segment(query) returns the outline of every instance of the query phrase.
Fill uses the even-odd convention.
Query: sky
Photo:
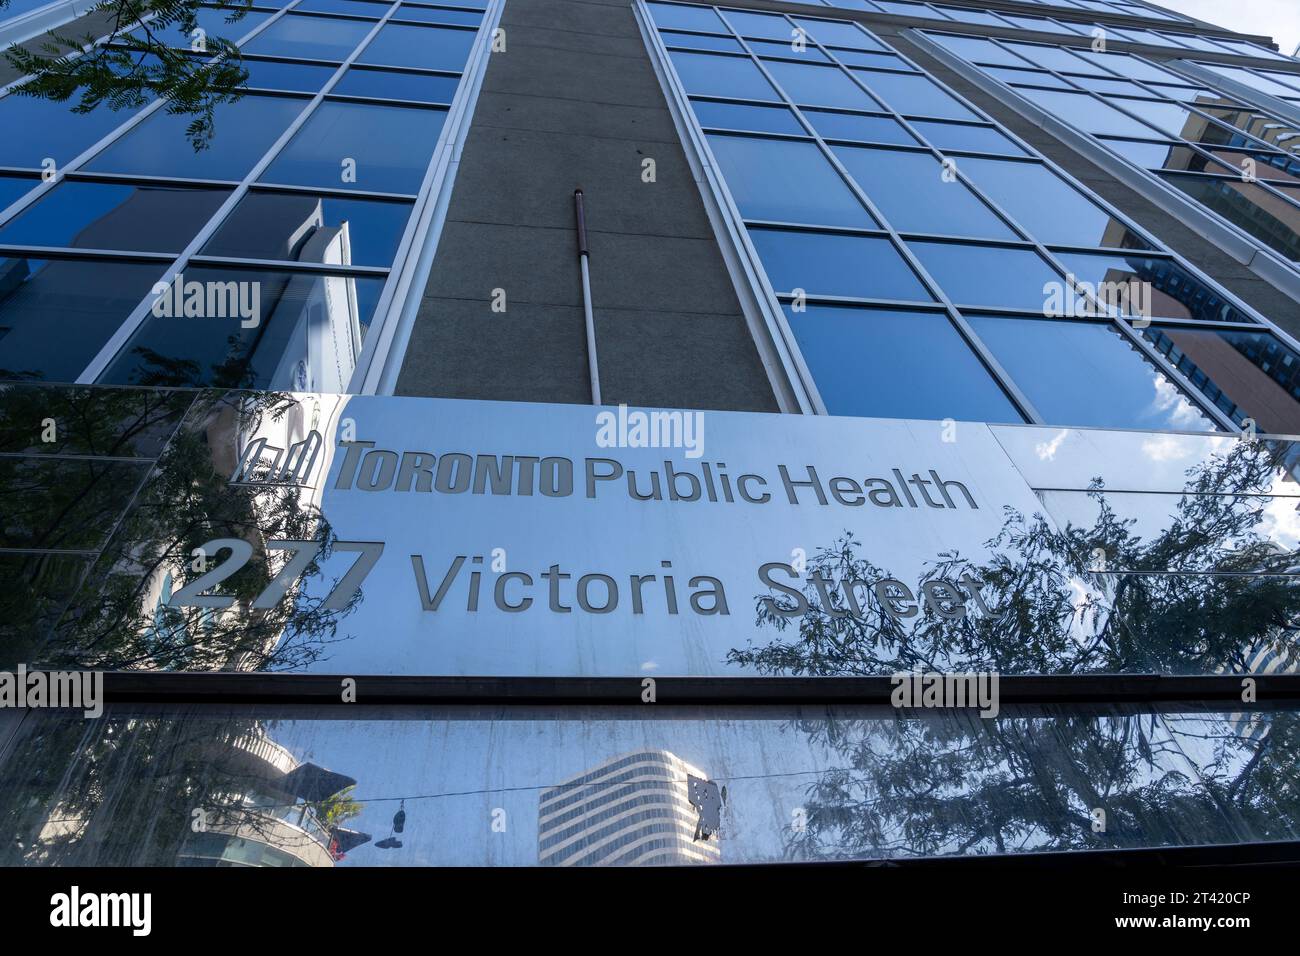
[[[1293,54],[1300,43],[1300,2],[1294,0],[1184,0],[1150,0],[1157,5],[1241,33],[1270,36],[1276,41],[1284,54]]]

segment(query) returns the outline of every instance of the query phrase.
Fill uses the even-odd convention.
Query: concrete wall
[[[590,397],[572,192],[579,186],[585,191],[602,392],[605,403],[771,411],[777,407],[627,0],[508,0],[502,13],[507,49],[491,57],[449,206],[448,217],[399,379],[398,394],[548,402],[588,402]],[[491,311],[493,289],[505,289],[506,312]],[[642,161],[655,160],[656,182],[642,182]]]

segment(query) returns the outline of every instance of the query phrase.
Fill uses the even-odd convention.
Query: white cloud
[[[1276,41],[1284,54],[1291,55],[1300,43],[1300,5],[1294,0],[1234,0],[1230,4],[1219,0],[1152,0],[1159,6],[1240,33],[1268,36]]]

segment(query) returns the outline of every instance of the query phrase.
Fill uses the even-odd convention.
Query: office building
[[[1212,858],[1300,857],[1297,709],[1300,381],[1300,62],[1274,42],[1135,0],[740,0],[716,4],[650,0],[255,0],[241,15],[204,3],[191,23],[128,24],[58,1],[9,10],[0,42],[32,45],[31,33],[62,21],[105,38],[90,50],[130,89],[180,65],[199,79],[233,62],[248,75],[237,92],[181,108],[152,94],[76,110],[8,67],[0,101],[0,666],[104,673],[108,704],[92,734],[78,710],[31,705],[0,715],[0,766],[45,740],[40,772],[0,775],[0,834],[12,862],[49,863],[31,841],[49,819],[77,821],[56,834],[81,863],[282,857],[193,843],[184,812],[146,818],[128,795],[157,793],[195,753],[162,746],[173,737],[239,741],[256,725],[293,764],[345,768],[357,781],[326,866],[732,864],[1194,848]],[[722,831],[705,835],[690,777],[726,798]],[[899,703],[899,676],[921,673],[934,693]]]

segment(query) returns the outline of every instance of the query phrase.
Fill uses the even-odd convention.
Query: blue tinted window
[[[271,13],[250,11],[235,19],[230,19],[234,11],[230,9],[219,9],[199,6],[195,11],[197,28],[203,30],[206,39],[221,38],[235,43],[270,17]],[[150,26],[149,31],[160,40],[173,47],[193,49],[196,38],[192,32],[184,31],[177,23],[160,30],[155,26]],[[144,36],[145,26],[129,31],[128,36]]]
[[[1070,124],[1086,132],[1097,134],[1107,134],[1150,138],[1157,133],[1152,128],[1114,109],[1102,101],[1088,94],[1051,90],[1021,89],[1023,95],[1052,115],[1068,118]]]
[[[706,7],[656,3],[647,3],[653,21],[661,27],[707,32],[722,33],[728,32],[713,10]]]
[[[1006,46],[1036,65],[1049,69],[1055,69],[1064,72],[1105,75],[1109,74],[1090,63],[1077,57],[1072,53],[1062,48],[1022,43],[1008,42]]]
[[[224,314],[182,317],[149,313],[145,322],[99,380],[103,383],[188,386],[207,384],[302,390],[344,391],[355,363],[364,329],[368,324],[383,281],[304,273],[189,267],[185,272],[185,283],[200,283],[205,288],[232,288],[243,292],[237,303],[227,298]],[[245,320],[245,310],[254,317]]]
[[[786,307],[786,315],[828,411],[832,414],[870,417],[999,422],[1022,422],[1022,418],[944,314],[859,309],[844,307],[810,306],[799,314]]]
[[[933,301],[915,275],[887,238],[756,228],[750,228],[750,235],[774,289],[777,293],[790,293],[800,288],[810,295],[898,300]]]
[[[19,198],[40,184],[40,180],[8,176],[0,176],[0,212]]]
[[[373,0],[300,0],[295,10],[336,13],[373,19],[382,18],[391,5],[385,2],[373,2]]]
[[[0,230],[0,244],[89,248],[179,253],[228,196],[228,189],[184,189],[69,181],[63,181]]]
[[[957,167],[987,196],[1009,213],[1036,239],[1051,244],[1095,246],[1135,244],[1136,240],[1124,226],[1041,163],[1010,162],[993,159],[961,158]]]
[[[930,153],[838,146],[833,150],[854,178],[894,227],[900,231],[989,238],[1016,238],[1014,233],[961,182],[946,180],[943,176],[944,167]]]
[[[668,53],[687,92],[693,94],[766,100],[778,100],[775,91],[752,60],[746,57],[731,57],[680,51]]]
[[[838,48],[833,48],[828,51],[837,60],[846,65],[866,66],[874,68],[908,70],[912,69],[901,58],[894,54],[849,50]]]
[[[1068,83],[1044,71],[1029,69],[1019,69],[992,67],[982,67],[982,71],[1006,83],[1019,86],[1025,85],[1050,87],[1056,89],[1068,90],[1073,89]]]
[[[709,143],[742,216],[755,219],[838,226],[871,227],[876,224],[814,143],[782,140],[766,140],[734,136],[709,135]]]
[[[723,15],[742,36],[764,39],[790,41],[794,35],[794,26],[782,16],[726,9]]]
[[[412,206],[406,203],[343,199],[308,194],[253,191],[243,198],[200,252],[204,255],[381,266],[390,266]]]
[[[908,115],[929,116],[941,118],[979,120],[977,116],[964,106],[932,80],[920,74],[887,73],[854,69],[855,75],[880,99],[897,112]]]
[[[975,331],[1049,425],[1204,431],[1218,430],[1211,420],[1195,407],[1177,387],[1111,325],[1084,322],[975,316],[968,317]]]
[[[244,59],[240,65],[248,72],[247,88],[258,89],[317,92],[336,70],[329,66],[248,59]]]
[[[1025,155],[1025,151],[1018,146],[1005,135],[993,127],[917,120],[912,123],[919,133],[940,150],[961,150],[1012,155]]]
[[[116,111],[104,104],[85,114],[72,113],[70,104],[12,93],[0,99],[0,128],[5,132],[0,138],[0,165],[40,169],[45,158],[51,158],[61,167],[130,118],[135,110]]]
[[[753,52],[760,57],[775,57],[814,62],[829,63],[829,58],[817,47],[807,42],[802,50],[797,50],[792,42],[756,40],[751,39],[746,41]]]
[[[459,76],[446,76],[408,73],[354,67],[347,70],[332,92],[346,95],[367,96],[435,103],[451,103],[459,83]]]
[[[185,131],[193,117],[157,111],[89,163],[87,168],[94,171],[225,180],[241,180],[307,104],[306,100],[261,96],[246,96],[237,102],[217,105],[214,116],[215,133],[208,147],[195,151]]]
[[[846,22],[837,22],[797,17],[794,22],[806,31],[808,35],[823,45],[828,46],[835,45],[855,49],[877,50],[886,51],[885,47],[857,26]]]
[[[161,264],[135,264],[95,260],[37,260],[12,258],[0,260],[0,272],[8,279],[0,289],[0,349],[0,377],[11,378],[20,373],[32,373],[44,381],[73,382],[133,310],[147,296],[165,267]]]
[[[926,270],[939,284],[953,302],[959,305],[981,305],[1025,309],[1041,314],[1051,292],[1064,282],[1037,254],[1029,250],[978,246],[948,243],[910,242],[910,246]]]
[[[879,110],[881,106],[859,87],[839,67],[780,61],[765,61],[765,66],[778,83],[796,104],[871,110]]]
[[[916,140],[895,120],[889,117],[870,116],[814,110],[804,110],[805,115],[819,134],[825,138],[902,145],[917,145]]]
[[[1000,47],[990,39],[934,34],[927,34],[928,38],[957,55],[973,63],[1021,67],[1026,65],[1022,59]]]
[[[440,24],[478,26],[482,20],[482,13],[478,12],[430,7],[416,6],[409,4],[402,4],[395,15],[395,19]]]
[[[263,182],[326,186],[384,192],[415,193],[419,190],[446,115],[443,110],[326,101],[317,109],[261,177]],[[344,180],[345,160],[355,162],[355,181]]]
[[[685,47],[693,49],[741,53],[745,52],[739,42],[733,38],[707,35],[695,35],[670,31],[661,31],[661,35],[665,44],[670,47]]]
[[[436,70],[459,71],[463,69],[476,36],[476,30],[442,27],[427,27],[391,23],[384,25],[358,58],[358,62],[379,65],[414,67]]]
[[[341,61],[349,55],[361,40],[373,27],[373,23],[364,21],[322,17],[296,16],[290,13],[279,19],[245,46],[248,52],[292,57]]]
[[[805,131],[787,107],[745,105],[694,100],[692,106],[701,125],[705,127],[797,134],[805,134]]]

